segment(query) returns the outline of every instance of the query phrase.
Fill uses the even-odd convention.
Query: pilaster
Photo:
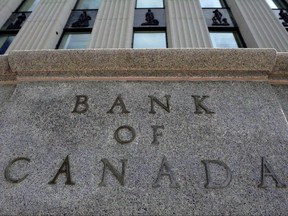
[[[135,5],[135,0],[103,0],[100,5],[96,20],[93,28],[89,48],[131,48],[133,29],[133,25]]]
[[[203,48],[212,47],[211,39],[210,38],[208,28],[206,24],[205,19],[199,0],[166,0],[167,25],[168,39],[170,48]]]
[[[31,50],[50,49],[54,49],[61,36],[63,29],[70,14],[77,0],[41,0],[39,4],[30,16],[15,38],[8,50],[8,52],[12,50]]]
[[[288,51],[288,34],[277,18],[273,13],[271,9],[265,0],[226,0],[236,20],[242,35],[246,43],[247,47],[252,48],[275,48],[279,52]]]

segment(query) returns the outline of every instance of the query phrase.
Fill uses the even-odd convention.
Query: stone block
[[[275,84],[287,84],[288,74],[288,54],[283,52],[279,53],[277,53],[277,55],[275,63],[272,71],[268,72],[269,76],[270,83]]]
[[[286,85],[273,85],[272,87],[274,90],[278,98],[279,102],[280,103],[282,108],[283,114],[285,114],[287,120],[288,114],[288,86]]]
[[[16,73],[11,71],[11,70],[8,60],[8,55],[4,55],[0,56],[0,82],[15,81],[16,79]]]
[[[144,77],[148,78],[167,77],[177,78],[184,77],[183,80],[194,78],[199,79],[205,77],[212,80],[227,79],[241,80],[254,79],[263,80],[267,79],[267,73],[271,71],[274,65],[276,57],[276,51],[273,49],[162,49],[95,49],[93,50],[74,50],[18,51],[12,52],[9,56],[9,62],[13,71],[17,73],[20,80],[30,81],[34,79],[45,79],[61,77],[63,79],[69,77],[72,79],[92,79],[109,77],[113,77],[118,79],[125,78],[135,78]]]
[[[22,82],[18,84],[14,94],[0,115],[0,140],[1,146],[0,169],[0,215],[22,214],[29,215],[33,214],[104,215],[269,215],[285,215],[288,210],[287,204],[288,165],[287,143],[288,139],[287,124],[276,95],[270,85],[264,82],[85,82],[61,82]]]

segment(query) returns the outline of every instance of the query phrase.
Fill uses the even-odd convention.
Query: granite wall
[[[194,49],[148,50],[110,50],[34,51],[16,51],[0,58],[1,85],[0,158],[0,215],[19,214],[134,215],[285,215],[287,211],[288,160],[287,147],[288,138],[287,111],[287,55],[271,49],[242,49],[236,50]]]

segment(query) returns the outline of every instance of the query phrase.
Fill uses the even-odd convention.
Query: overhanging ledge
[[[92,49],[86,50],[53,50],[31,51],[13,51],[8,56],[9,65],[13,73],[17,73],[17,77],[18,81],[38,81],[61,80],[198,80],[216,80],[214,81],[228,80],[259,81],[268,80],[268,73],[271,72],[275,64],[277,52],[273,49]]]
[[[271,84],[282,84],[287,85],[288,83],[288,53],[280,52],[282,53],[277,53],[277,55],[276,62],[275,62],[273,70],[270,72],[269,73],[269,80]]]
[[[8,56],[6,55],[0,55],[0,83],[11,84],[17,83],[16,82],[16,73],[11,71],[8,60]]]

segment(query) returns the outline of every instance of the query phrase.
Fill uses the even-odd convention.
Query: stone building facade
[[[154,1],[128,0],[100,0],[94,1],[88,0],[84,1],[70,0],[29,0],[25,1],[19,0],[2,0],[0,7],[1,20],[0,25],[2,27],[1,36],[9,35],[14,37],[6,53],[15,50],[31,50],[54,49],[59,47],[59,43],[63,38],[63,34],[75,33],[75,32],[88,34],[81,40],[87,40],[80,48],[133,48],[133,39],[138,40],[133,36],[140,32],[164,32],[167,48],[203,48],[220,47],[225,48],[225,44],[217,44],[217,37],[230,37],[228,36],[215,36],[215,33],[233,33],[239,46],[250,48],[273,48],[280,52],[286,52],[288,48],[287,35],[287,17],[285,10],[282,18],[279,14],[282,9],[286,9],[286,0],[257,0],[253,1],[229,0],[202,1],[196,0],[160,0]],[[92,17],[88,26],[72,26],[71,19],[75,21],[81,16],[81,11],[87,11],[88,17]],[[152,7],[152,12],[161,22],[157,25],[141,25],[145,20],[145,12]],[[24,11],[27,17],[18,27],[11,28],[11,26]],[[221,20],[228,20],[226,26]],[[10,17],[10,23],[4,25]],[[218,14],[214,13],[218,8]],[[227,49],[230,46],[226,44]],[[214,16],[214,24],[212,20]]]
[[[287,215],[288,157],[288,21],[287,0],[78,0],[0,0],[0,192],[0,215],[198,215]]]

